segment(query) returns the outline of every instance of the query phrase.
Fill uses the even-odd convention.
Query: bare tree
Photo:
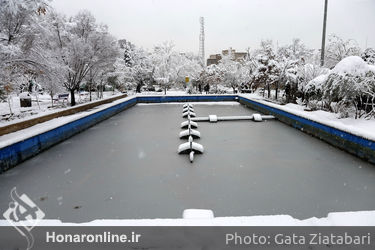
[[[55,22],[55,38],[56,46],[60,51],[60,58],[62,62],[68,69],[65,74],[65,80],[63,84],[66,89],[70,92],[72,106],[76,105],[75,96],[75,91],[78,91],[82,82],[91,71],[93,77],[97,75],[95,72],[100,68],[106,67],[114,63],[119,52],[116,40],[108,34],[107,27],[103,26],[97,25],[94,17],[89,12],[85,11],[80,13],[68,21],[63,18],[56,17]]]
[[[359,56],[361,52],[357,42],[356,41],[351,39],[345,40],[344,40],[336,35],[332,34],[333,35],[330,35],[328,39],[328,43],[326,49],[326,61],[325,66],[329,68],[333,68],[336,64],[346,57],[351,56]]]

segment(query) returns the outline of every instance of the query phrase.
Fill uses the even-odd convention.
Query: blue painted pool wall
[[[287,112],[244,97],[239,96],[239,102],[247,106],[252,109],[259,111],[265,114],[269,114],[273,115],[282,122],[322,140],[332,145],[357,156],[372,163],[375,163],[375,142],[359,136],[354,135],[344,131],[307,119]]]
[[[189,95],[187,96],[141,96],[137,97],[138,103],[158,103],[179,102],[210,102],[229,101],[237,101],[239,96],[235,95],[222,95],[218,96],[210,95]]]

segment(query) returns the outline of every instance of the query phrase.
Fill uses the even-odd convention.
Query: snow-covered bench
[[[64,94],[58,94],[55,98],[54,96],[53,101],[58,101],[63,100],[63,104],[66,99],[67,102],[69,95],[70,94],[66,93]]]

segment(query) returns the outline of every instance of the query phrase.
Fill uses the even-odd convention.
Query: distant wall
[[[253,109],[265,114],[269,114],[275,116],[280,121],[304,132],[320,139],[334,146],[359,157],[372,163],[375,163],[375,142],[359,136],[316,122],[290,113],[247,98],[239,96],[239,102]]]

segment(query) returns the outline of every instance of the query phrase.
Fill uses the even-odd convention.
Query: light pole
[[[326,31],[327,15],[327,10],[328,4],[328,0],[325,0],[324,14],[323,29],[321,51],[321,66],[324,66],[324,62],[325,46]]]

